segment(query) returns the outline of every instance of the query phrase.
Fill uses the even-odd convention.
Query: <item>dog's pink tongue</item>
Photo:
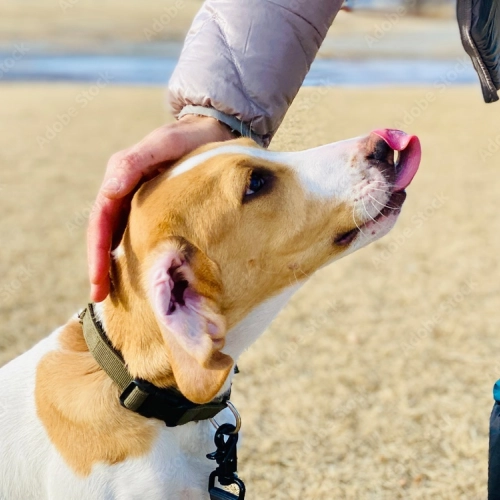
[[[417,136],[409,135],[402,131],[390,129],[379,129],[372,132],[384,140],[392,149],[400,152],[397,166],[398,174],[394,187],[394,191],[402,191],[410,184],[418,169],[421,157],[421,149],[420,142]]]

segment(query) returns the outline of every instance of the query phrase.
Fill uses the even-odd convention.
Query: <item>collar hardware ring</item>
[[[241,428],[241,417],[238,411],[232,403],[228,400],[229,401],[226,401],[227,408],[231,411],[235,419],[235,429],[229,434],[238,434],[238,433]],[[220,425],[215,418],[211,418],[209,419],[213,426],[217,429],[221,426]]]

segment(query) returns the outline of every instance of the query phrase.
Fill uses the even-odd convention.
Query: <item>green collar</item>
[[[230,396],[230,391],[214,401],[204,404],[196,404],[187,399],[178,390],[171,388],[159,388],[148,382],[140,379],[134,379],[130,374],[120,353],[114,349],[94,313],[94,306],[91,302],[78,316],[82,324],[84,337],[89,350],[99,365],[118,386],[121,390],[120,401],[122,406],[147,418],[155,418],[164,421],[168,427],[174,427],[188,423],[212,418],[225,408]]]

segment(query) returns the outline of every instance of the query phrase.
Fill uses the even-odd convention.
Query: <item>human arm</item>
[[[257,141],[267,147],[300,87],[343,0],[207,0],[197,15],[186,38],[180,59],[169,83],[169,102],[177,117],[186,114],[210,114],[244,135],[249,135],[249,131],[255,132]]]

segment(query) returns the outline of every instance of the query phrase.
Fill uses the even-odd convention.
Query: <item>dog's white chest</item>
[[[199,500],[208,498],[208,477],[215,465],[206,458],[206,454],[214,451],[213,437],[214,429],[208,421],[170,428],[158,421],[160,431],[150,451],[141,457],[129,458],[115,464],[97,463],[90,474],[84,477],[75,474],[52,443],[37,414],[34,394],[37,364],[44,355],[58,348],[58,329],[53,334],[22,355],[0,369],[0,383],[3,388],[0,410],[0,500],[145,500]]]
[[[60,500],[102,499],[119,500],[200,500],[208,498],[208,476],[214,466],[205,457],[205,453],[212,452],[211,439],[190,439],[193,449],[179,446],[179,429],[170,430],[166,429],[155,443],[151,453],[141,458],[129,459],[114,465],[97,464],[89,477],[81,478],[75,476],[60,457],[52,461],[52,468],[48,472],[50,477],[59,478],[51,485],[46,497],[37,497],[37,499]],[[187,424],[180,434],[190,433],[190,427],[198,424]]]
[[[30,350],[6,365],[0,371],[0,384],[3,388],[2,399],[0,403],[0,428],[2,429],[0,439],[0,500],[23,499],[23,500],[45,498],[43,493],[48,482],[47,471],[50,466],[50,461],[52,446],[37,416],[34,395],[36,367],[43,355],[57,346],[57,331],[36,345]]]

